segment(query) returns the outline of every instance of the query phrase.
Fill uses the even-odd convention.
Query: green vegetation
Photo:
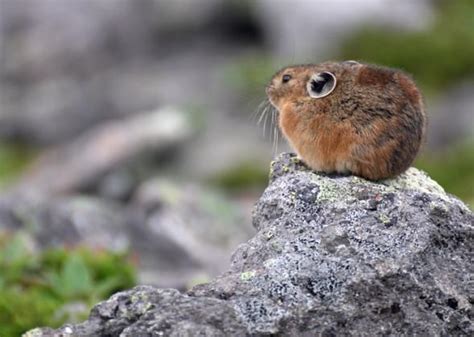
[[[260,54],[254,54],[236,61],[237,62],[227,67],[223,70],[223,79],[227,85],[234,87],[237,90],[247,99],[263,99],[265,96],[264,87],[278,68],[268,56]]]
[[[30,329],[40,326],[46,326],[57,327],[66,322],[75,322],[85,319],[91,307],[99,301],[106,298],[117,291],[132,287],[135,283],[134,269],[125,254],[112,253],[103,251],[93,251],[82,248],[68,250],[64,249],[52,249],[37,255],[30,249],[24,236],[17,234],[13,237],[6,235],[0,236],[0,337],[18,336]]]
[[[381,27],[365,27],[349,38],[342,48],[341,59],[354,59],[366,62],[382,64],[403,69],[412,74],[425,93],[429,95],[437,93],[458,81],[474,76],[474,0],[457,0],[455,1],[444,1],[439,3],[437,14],[432,25],[429,29],[416,32],[410,31],[396,31]]]
[[[35,151],[25,146],[16,144],[6,143],[0,143],[0,188],[5,186],[9,184],[13,180],[22,172],[31,161],[34,156]]]
[[[462,199],[474,210],[474,142],[468,142],[451,148],[441,153],[429,153],[425,154],[416,162],[415,166],[425,171],[445,189],[446,191],[455,195]]]
[[[268,170],[267,168],[252,162],[243,162],[228,169],[213,177],[210,181],[211,184],[229,192],[239,192],[255,188],[263,190],[268,183]]]

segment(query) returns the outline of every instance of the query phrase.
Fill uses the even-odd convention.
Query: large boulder
[[[470,336],[474,334],[474,300],[473,265],[474,239],[473,214],[462,202],[444,192],[441,187],[422,172],[412,168],[397,178],[374,183],[357,177],[316,174],[307,169],[294,155],[284,154],[272,165],[271,182],[256,206],[253,223],[258,233],[249,241],[241,245],[233,255],[230,270],[211,282],[197,286],[188,293],[142,286],[115,295],[94,307],[87,322],[75,325],[66,325],[59,329],[34,329],[27,336],[56,336],[61,334],[79,336],[217,336],[227,335],[338,336],[342,335],[375,336],[421,335]]]

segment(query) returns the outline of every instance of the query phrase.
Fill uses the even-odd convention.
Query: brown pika
[[[316,64],[291,66],[283,69],[275,74],[265,90],[271,103],[279,111],[279,127],[300,158],[315,171],[332,172],[347,174],[351,173],[372,180],[384,179],[395,176],[405,171],[415,159],[425,135],[426,121],[422,97],[415,84],[409,76],[398,70],[350,61],[343,62],[327,62]]]

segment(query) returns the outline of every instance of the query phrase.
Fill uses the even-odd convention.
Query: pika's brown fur
[[[279,112],[279,126],[286,138],[301,158],[314,170],[326,172],[351,173],[372,180],[384,179],[395,176],[405,171],[415,159],[424,138],[426,126],[426,118],[421,95],[414,82],[401,71],[377,66],[348,61],[346,62],[328,62],[317,64],[292,66],[282,69],[274,75],[266,90],[271,103]],[[311,78],[323,72],[329,72],[336,77],[336,86],[329,95],[319,98],[311,97],[308,92],[307,85]]]

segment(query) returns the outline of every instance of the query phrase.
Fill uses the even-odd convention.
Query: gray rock
[[[67,325],[59,329],[34,329],[25,336],[56,336],[60,335],[89,336],[243,336],[247,335],[310,336],[398,336],[402,335],[437,336],[470,336],[474,334],[473,284],[474,215],[460,200],[444,193],[441,187],[423,173],[413,168],[395,179],[378,182],[370,182],[354,176],[335,176],[312,173],[294,155],[284,154],[272,166],[271,183],[255,207],[253,224],[258,231],[254,238],[239,247],[233,255],[230,270],[211,282],[198,286],[186,294],[171,290],[141,287],[117,294],[96,306],[86,322],[76,325]]]
[[[134,244],[135,251],[140,257],[140,280],[146,284],[152,284],[164,287],[177,287],[181,289],[188,288],[192,285],[214,277],[228,269],[230,255],[240,243],[249,239],[253,235],[252,227],[243,225],[243,211],[221,194],[198,185],[189,183],[178,183],[163,179],[156,178],[142,184],[135,195],[131,203],[130,230],[130,236]]]
[[[180,184],[158,179],[153,179],[142,184],[131,201],[126,205],[99,198],[73,195],[50,198],[19,195],[0,196],[0,233],[20,233],[34,253],[53,247],[65,247],[84,246],[93,249],[104,249],[114,251],[130,251],[136,258],[139,283],[182,289],[186,289],[197,283],[206,281],[227,270],[231,253],[240,243],[249,239],[253,232],[250,226],[243,226],[243,211],[222,195],[194,184],[184,183]]]
[[[45,200],[39,198],[20,196],[0,197],[0,232],[20,232],[31,245],[31,250],[40,251],[46,248],[59,247],[87,246],[93,249],[104,249],[121,252],[130,248],[130,241],[127,234],[127,224],[124,212],[117,204],[96,198],[86,197],[73,197]]]
[[[42,154],[12,188],[13,191],[29,194],[56,195],[67,193],[82,192],[90,186],[99,185],[100,192],[107,197],[119,198],[130,193],[134,186],[134,182],[138,177],[126,177],[106,175],[112,172],[117,172],[125,166],[136,166],[147,163],[145,160],[136,160],[141,156],[152,156],[170,149],[187,141],[192,135],[194,131],[189,116],[184,112],[172,107],[166,107],[133,115],[127,118],[102,123],[67,143],[49,150]]]

